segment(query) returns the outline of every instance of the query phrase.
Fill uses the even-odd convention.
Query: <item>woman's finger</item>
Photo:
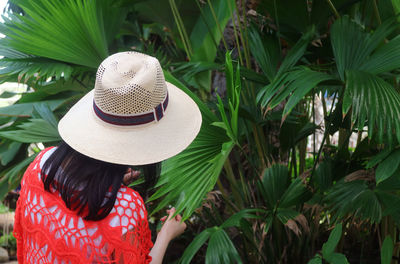
[[[168,214],[169,214],[168,219],[171,219],[175,213],[176,211],[176,210],[174,207],[169,210],[167,211],[169,211]]]
[[[182,216],[179,214],[178,215],[177,214],[175,218],[177,221],[181,221],[182,220]]]
[[[135,171],[130,168],[129,167],[126,174],[124,174],[123,181],[123,182],[125,185],[129,185],[131,183],[140,175],[140,171]]]
[[[140,175],[140,171],[134,171],[131,173],[132,177],[136,178],[137,177]]]

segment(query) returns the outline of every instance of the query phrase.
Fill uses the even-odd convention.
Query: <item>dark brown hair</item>
[[[105,218],[113,208],[118,191],[123,181],[124,175],[130,166],[110,163],[94,159],[84,155],[76,151],[64,142],[61,142],[57,148],[45,162],[42,171],[42,180],[46,191],[53,192],[57,191],[69,209],[74,210],[86,220],[90,220],[97,221]],[[144,175],[144,183],[138,186],[141,195],[145,198],[149,189],[153,188],[159,176],[161,167],[160,163],[140,166]]]

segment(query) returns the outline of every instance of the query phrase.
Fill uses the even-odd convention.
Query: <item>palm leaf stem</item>
[[[247,1],[241,0],[242,5],[242,9],[244,22],[244,30],[245,36],[244,41],[245,39],[245,45],[247,48],[245,50],[246,55],[247,55],[249,66],[248,65],[249,69],[251,67],[250,52],[248,48],[249,47],[248,38],[248,29],[247,20],[246,9],[245,2]]]
[[[260,143],[260,137],[258,131],[258,127],[253,123],[252,127],[253,129],[254,139],[256,144],[256,148],[260,159],[262,162],[262,166],[269,165],[269,161],[267,159],[265,155],[265,152],[263,148],[263,144]]]
[[[251,63],[249,54],[248,49],[248,45],[245,43],[249,43],[244,39],[243,33],[244,29],[243,30],[242,25],[240,19],[240,13],[238,9],[237,3],[235,0],[235,5],[234,5],[237,16],[237,21],[239,29],[239,34],[244,52],[244,54],[246,62],[246,67],[250,69],[251,67]]]
[[[190,40],[186,31],[185,26],[181,17],[178,9],[175,3],[175,0],[173,0],[174,5],[177,17],[182,30],[184,36],[187,44],[187,46],[191,55],[193,55],[193,51]]]
[[[228,1],[227,0],[229,9],[231,16],[231,20],[233,25],[234,31],[235,40],[239,57],[240,65],[243,66],[244,66],[243,62],[242,53],[240,47],[239,39],[235,21],[234,18],[233,10],[230,1]]]
[[[258,170],[256,165],[254,163],[252,159],[251,160],[249,156],[246,152],[240,145],[239,148],[241,151],[241,152],[249,163],[251,164],[252,169],[254,169],[256,174],[259,175],[261,175],[261,171]]]
[[[206,25],[208,32],[212,32],[210,25],[208,23],[206,18],[205,17],[204,12],[202,8],[199,3],[199,1],[195,1],[200,11],[200,14],[205,25]],[[213,42],[215,47],[217,50],[218,52],[218,44],[216,40],[215,39],[213,34],[210,34],[210,36]]]
[[[239,208],[244,208],[243,204],[243,200],[239,192],[238,191],[239,187],[238,187],[236,179],[234,175],[231,163],[228,156],[224,164],[224,170],[225,168],[227,178],[231,187],[232,192],[233,196],[236,201],[236,203],[241,207]]]
[[[297,174],[297,166],[296,151],[296,146],[293,146],[292,151],[292,162],[294,169],[294,173],[296,179],[298,175]]]
[[[306,153],[307,143],[307,139],[305,138],[299,142],[299,148],[298,146],[299,152],[299,175],[300,175],[305,171],[306,165]],[[330,137],[326,138],[329,139],[329,138]]]
[[[242,191],[244,197],[246,198],[246,203],[249,204],[257,204],[255,199],[253,200],[252,201],[251,191],[252,187],[251,189],[250,181],[245,181],[244,177],[245,173],[241,159],[240,153],[237,151],[232,151],[232,155],[235,159],[236,163],[238,166],[238,171],[240,179],[240,187],[242,187],[241,193]],[[256,167],[254,166],[253,167],[256,171]]]
[[[381,25],[382,23],[380,16],[378,7],[377,2],[376,0],[373,0],[373,7],[374,13],[376,17],[378,24]]]
[[[240,210],[235,203],[233,203],[229,197],[228,193],[225,190],[225,189],[222,184],[220,178],[218,178],[217,183],[218,188],[221,192],[221,195],[224,200],[230,208],[231,209],[231,213],[234,214],[236,212],[240,211]]]
[[[211,0],[207,0],[211,12],[216,24],[217,24],[217,27],[221,35],[221,38],[226,51],[228,51],[228,47],[226,41],[225,41],[223,32],[220,24],[217,18],[213,7],[210,1]]]
[[[310,177],[310,182],[312,182],[312,179],[314,175],[316,167],[318,163],[322,150],[323,147],[328,134],[328,127],[330,126],[330,122],[328,122],[325,127],[325,130],[323,138],[321,142],[320,148],[319,148],[317,156],[314,162]],[[332,102],[331,108],[329,114],[330,117],[333,112],[333,108],[337,97],[337,93],[336,91]]]
[[[323,111],[324,116],[327,116],[327,112],[326,101],[324,96],[322,92],[321,93],[321,99]],[[331,143],[330,144],[330,139],[329,134],[326,139],[327,144],[330,145]],[[325,127],[327,127],[327,124],[325,124]]]
[[[218,187],[219,191],[220,189],[221,195],[222,197],[223,195],[223,198],[227,197],[225,198],[229,197],[227,191],[226,193],[225,189],[222,184],[220,179],[219,177],[216,183]]]
[[[315,98],[314,87],[312,90],[312,111],[313,123],[316,123],[315,110]],[[313,137],[313,151],[314,165],[316,160],[315,154],[316,150],[316,130],[314,130]]]
[[[184,48],[189,60],[191,60],[192,52],[189,39],[188,40],[187,34],[185,29],[181,18],[180,17],[179,12],[177,8],[174,0],[169,0],[170,7],[180,36],[183,44],[184,46]]]
[[[277,33],[279,46],[279,50],[282,50],[282,48],[280,36],[280,32],[279,19],[277,9],[276,0],[274,0],[274,9],[275,21],[277,29]]]
[[[331,1],[332,0],[326,0],[329,6],[332,10],[335,15],[335,16],[337,19],[340,18],[340,15]]]

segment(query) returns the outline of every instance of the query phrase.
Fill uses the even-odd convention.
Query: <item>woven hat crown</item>
[[[152,111],[167,97],[167,89],[164,76],[159,61],[155,58],[141,53],[133,52],[121,52],[110,56],[102,62],[97,71],[94,96],[94,102],[98,108],[105,113],[114,115],[125,116],[147,113]]]

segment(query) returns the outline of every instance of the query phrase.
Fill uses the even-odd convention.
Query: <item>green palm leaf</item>
[[[365,181],[357,180],[350,182],[341,182],[336,184],[330,191],[326,197],[326,201],[334,213],[332,215],[334,220],[344,218],[350,216],[354,216],[364,220],[369,220],[372,224],[380,221],[382,217],[382,207],[376,193],[368,188]]]
[[[189,264],[192,260],[194,256],[203,245],[209,238],[212,233],[213,229],[211,228],[207,228],[197,235],[185,250],[179,262],[179,263],[184,264]]]
[[[400,36],[396,37],[380,47],[373,52],[370,57],[359,69],[363,71],[366,71],[373,74],[378,74],[394,70],[400,68]]]
[[[262,107],[267,107],[266,111],[272,109],[278,105],[291,94],[289,101],[284,110],[283,115],[285,118],[289,114],[296,104],[314,87],[321,82],[332,79],[332,77],[323,73],[313,71],[305,67],[300,67],[294,68],[295,65],[305,53],[307,46],[314,34],[314,28],[310,28],[294,46],[290,50],[284,59],[279,69],[275,75],[274,72],[270,67],[273,60],[270,55],[265,50],[261,50],[260,55],[255,57],[270,80],[272,80],[270,84],[261,89],[257,96],[257,101],[260,102]],[[261,46],[261,41],[254,31],[251,36],[253,46]]]
[[[400,95],[389,83],[378,77],[369,73],[352,70],[346,72],[346,79],[347,77],[343,105],[343,113],[346,114],[352,106],[352,121],[360,130],[365,126],[367,121],[368,127],[368,134],[371,139],[376,128],[378,132],[379,139],[382,143],[384,137],[388,139],[391,143],[393,133],[395,133],[399,142],[400,140]]]
[[[190,263],[197,252],[205,242],[209,239],[206,255],[206,263],[232,263],[236,261],[242,263],[236,249],[232,242],[224,230],[225,228],[234,227],[240,227],[241,220],[253,218],[261,218],[254,213],[260,212],[264,211],[260,209],[243,209],[230,217],[222,225],[206,229],[199,234],[194,239],[185,250],[179,263]]]
[[[163,197],[153,212],[157,211],[170,204],[174,204],[178,213],[184,210],[183,218],[186,220],[201,203],[204,197],[214,186],[222,169],[223,165],[234,145],[227,136],[224,130],[212,124],[218,120],[208,107],[186,87],[171,75],[166,73],[166,80],[176,85],[192,97],[198,105],[202,113],[203,120],[201,129],[197,137],[188,148],[176,156],[169,159],[163,163],[162,173],[157,185],[159,188],[153,196],[149,200],[154,200]]]
[[[59,136],[57,128],[53,126],[45,120],[41,119],[30,119],[29,121],[17,126],[20,130],[0,131],[0,137],[1,137],[24,143],[52,142],[56,142],[61,140],[61,137]]]
[[[290,96],[282,114],[285,120],[288,115],[293,109],[304,97],[307,94],[315,87],[320,83],[324,81],[333,79],[333,77],[327,74],[310,70],[306,67],[299,67],[283,74],[281,78],[277,79],[265,88],[266,91],[262,99],[262,105],[263,107],[267,106],[268,109],[272,109],[278,105],[290,95]]]
[[[66,102],[66,99],[58,99],[56,100],[48,100],[39,102],[25,103],[14,104],[9,106],[3,107],[0,108],[0,116],[8,116],[25,117],[31,117],[35,107],[39,105],[48,105],[51,110],[52,112]]]
[[[392,260],[393,250],[394,246],[393,245],[393,241],[390,235],[387,235],[386,238],[385,238],[381,248],[381,264],[390,264]]]
[[[261,193],[266,201],[270,208],[274,208],[283,195],[290,184],[290,179],[287,167],[283,165],[275,164],[270,168],[266,169],[262,180],[262,184],[260,187]]]
[[[57,80],[63,77],[68,80],[73,70],[73,68],[69,65],[64,63],[49,59],[37,57],[27,57],[25,58],[4,58],[0,60],[0,67],[3,67],[0,70],[0,76],[5,75],[10,75],[17,74],[20,80],[24,75],[25,81],[29,79],[42,80],[46,80],[51,77],[55,77]]]
[[[8,163],[12,161],[17,154],[20,149],[22,144],[21,143],[7,140],[2,140],[0,144],[0,163],[2,166],[6,166]]]
[[[198,61],[213,62],[216,56],[217,52],[217,45],[223,36],[223,32],[221,32],[225,27],[229,19],[231,14],[228,5],[233,7],[235,3],[231,0],[223,1],[225,0],[217,0],[215,1],[210,1],[210,5],[206,5],[201,11],[202,14],[199,16],[190,34],[190,42],[192,46],[193,52],[193,61]],[[230,1],[229,5],[227,1]],[[214,18],[213,11],[215,15]]]
[[[241,85],[240,72],[239,67],[234,75],[232,62],[229,52],[226,57],[227,84],[227,89],[229,108],[230,112],[226,113],[221,100],[219,100],[218,108],[221,115],[222,121],[221,123],[211,110],[194,94],[186,87],[167,72],[165,74],[166,80],[174,84],[188,94],[198,105],[202,113],[203,121],[199,134],[189,147],[176,156],[169,159],[163,163],[163,166],[161,178],[158,182],[157,187],[160,187],[150,199],[153,200],[165,196],[158,204],[153,212],[159,210],[167,205],[174,203],[178,213],[184,210],[183,218],[187,219],[200,204],[207,192],[211,191],[215,185],[224,164],[230,153],[237,141],[237,127]],[[232,117],[228,120],[228,114]]]
[[[21,7],[25,14],[24,16],[8,13],[9,18],[4,17],[5,23],[0,26],[0,32],[7,36],[0,40],[0,46],[11,47],[16,50],[24,53],[85,66],[96,68],[100,63],[108,54],[108,45],[115,35],[120,24],[124,18],[125,11],[113,5],[113,1],[109,0],[91,1],[74,0],[62,1],[58,1],[54,0],[48,1],[15,0],[14,3]]]
[[[280,52],[278,43],[277,39],[272,36],[265,36],[263,38],[255,27],[251,27],[249,30],[249,40],[250,50],[253,56],[257,62],[263,72],[267,77],[270,82],[275,78],[277,72],[278,64],[280,57]]]
[[[234,245],[224,229],[217,228],[213,234],[211,235],[207,249],[205,261],[206,264],[213,264],[238,263],[242,263],[239,255]]]
[[[370,34],[362,30],[361,26],[352,21],[348,16],[343,16],[334,23],[331,29],[331,39],[332,47],[335,58],[338,71],[341,80],[345,81],[345,72],[348,70],[356,70],[366,68],[373,68],[368,66],[364,66],[371,54],[383,41],[388,35],[396,29],[397,25],[395,19],[391,19],[386,21],[379,26],[373,34]],[[371,59],[371,66],[375,67],[376,59]]]
[[[27,143],[50,142],[56,142],[61,140],[57,129],[58,123],[57,119],[52,112],[49,105],[44,103],[40,104],[35,104],[34,109],[32,113],[32,119],[17,126],[20,130],[14,130],[0,131],[0,137],[2,137],[13,140],[18,142]]]
[[[5,170],[0,173],[0,200],[3,200],[5,196],[6,196],[8,192],[18,187],[19,184],[23,174],[28,166],[34,159],[36,157],[37,153],[35,153],[35,154],[31,156],[26,158],[20,162]]]

